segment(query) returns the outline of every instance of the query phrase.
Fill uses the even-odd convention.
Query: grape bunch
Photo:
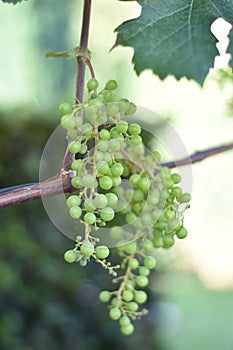
[[[75,247],[65,252],[64,259],[69,263],[78,262],[82,266],[86,266],[91,258],[102,265],[112,276],[116,289],[112,291],[102,291],[99,297],[101,301],[109,303],[109,315],[111,319],[118,320],[122,333],[126,335],[132,334],[134,330],[133,321],[148,312],[140,307],[147,301],[147,294],[143,289],[148,285],[150,272],[156,267],[156,261],[154,254],[158,248],[169,248],[174,245],[176,238],[183,239],[188,235],[183,223],[184,219],[184,211],[188,208],[191,197],[189,193],[184,193],[179,185],[181,178],[178,173],[172,173],[170,168],[160,166],[161,156],[157,150],[149,150],[143,144],[142,131],[140,125],[136,123],[130,123],[125,119],[130,119],[136,111],[135,104],[124,98],[118,99],[115,91],[118,85],[117,81],[109,80],[101,91],[97,92],[99,85],[98,81],[92,77],[87,83],[87,101],[73,106],[68,103],[61,104],[59,108],[62,115],[61,124],[67,131],[67,136],[69,141],[68,149],[73,158],[69,168],[73,176],[70,182],[76,191],[66,199],[70,217],[82,224],[83,231],[77,233]],[[111,242],[111,247],[115,246],[119,262],[115,267],[108,261],[110,253],[110,245],[100,242]]]

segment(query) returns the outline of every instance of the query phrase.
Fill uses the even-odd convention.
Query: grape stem
[[[77,189],[73,188],[71,184],[70,172],[62,170],[59,175],[55,176],[44,181],[40,183],[23,185],[10,188],[2,189],[0,191],[0,207],[6,207],[18,204],[27,201],[35,200],[44,197],[54,196],[55,194],[70,193],[77,191]],[[198,151],[189,156],[179,160],[162,163],[160,164],[162,167],[175,168],[181,166],[190,165],[196,163],[213,156],[233,149],[233,142],[227,144],[215,147],[210,148],[202,151]]]

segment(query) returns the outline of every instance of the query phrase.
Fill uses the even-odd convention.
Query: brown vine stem
[[[88,53],[88,48],[89,30],[90,24],[91,6],[92,0],[84,0],[83,12],[82,25],[80,42],[77,57],[77,71],[76,88],[76,92],[75,96],[76,104],[83,103],[84,94],[85,78],[86,64],[89,68],[89,60],[87,59]],[[74,155],[70,153],[67,147],[63,162],[63,167],[66,171],[70,168],[70,164],[74,161]],[[67,135],[68,143],[70,141]]]
[[[73,188],[70,182],[70,172],[64,172],[57,176],[49,179],[40,183],[32,185],[23,185],[18,188],[14,188],[0,189],[0,207],[5,207],[10,206],[24,202],[33,200],[64,193],[70,193],[78,190]],[[188,165],[196,163],[213,156],[233,149],[233,142],[227,144],[207,149],[202,151],[197,151],[188,157],[178,160],[159,164],[162,165],[160,166],[171,168]]]

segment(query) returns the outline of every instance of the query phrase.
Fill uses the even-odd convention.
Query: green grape
[[[122,175],[124,170],[123,166],[119,163],[114,163],[111,168],[111,170],[112,176],[117,177]]]
[[[87,137],[92,135],[93,131],[93,127],[92,125],[88,123],[84,123],[81,128],[82,132],[83,135]]]
[[[114,117],[119,113],[119,107],[118,103],[115,103],[111,102],[113,103],[108,103],[106,107],[106,112],[107,112],[109,116]]]
[[[128,302],[133,300],[134,296],[133,292],[129,290],[124,290],[122,296],[123,300],[127,302]]]
[[[82,214],[82,209],[78,206],[73,206],[71,207],[69,212],[71,217],[74,218],[80,218],[80,217]]]
[[[89,241],[84,241],[80,248],[80,250],[81,254],[82,254],[86,257],[90,257],[94,252],[94,245]]]
[[[128,254],[132,254],[136,253],[137,249],[137,244],[136,242],[132,242],[124,246],[124,251]]]
[[[122,121],[118,121],[116,124],[116,129],[118,133],[126,133],[128,129],[128,123],[126,121],[120,120]]]
[[[78,141],[74,141],[70,143],[69,146],[69,151],[73,154],[74,154],[78,153],[81,149],[81,143]]]
[[[116,101],[116,95],[112,92],[113,91],[107,90],[103,92],[103,98],[105,103],[112,103]]]
[[[65,252],[64,255],[64,260],[69,263],[72,263],[76,261],[77,257],[77,253],[73,250],[69,250]]]
[[[182,193],[182,189],[180,187],[176,186],[172,188],[171,191],[172,195],[177,198],[179,198],[180,197]]]
[[[94,203],[97,208],[103,208],[107,206],[108,202],[106,195],[102,194],[97,194],[94,200]]]
[[[109,138],[110,140],[110,132],[108,130],[104,129],[102,129],[99,133],[100,138],[104,141],[108,140]]]
[[[163,237],[163,244],[164,248],[168,248],[173,246],[175,242],[174,238],[172,234],[165,234]]]
[[[99,174],[104,175],[108,174],[110,173],[110,169],[107,162],[105,161],[102,161],[98,162],[96,167]]]
[[[108,119],[106,115],[107,114],[105,114],[101,112],[97,115],[97,120],[99,125],[102,125],[106,123]]]
[[[176,184],[180,183],[181,179],[181,176],[177,173],[173,173],[171,176],[171,178],[174,184]]]
[[[176,218],[172,219],[168,222],[168,223],[166,227],[166,233],[172,232],[173,231],[179,228],[180,226],[180,221]]]
[[[76,176],[71,179],[71,183],[74,188],[78,188],[82,187],[81,182],[80,184],[80,180],[78,176]]]
[[[131,124],[130,124],[128,128],[129,133],[132,135],[139,135],[141,133],[141,129],[140,125],[139,125],[135,123]]]
[[[138,174],[134,174],[130,176],[129,180],[130,184],[134,187],[137,187],[137,184],[141,178],[142,177]]]
[[[92,108],[87,108],[85,111],[85,115],[88,120],[93,124],[91,125],[94,125],[97,119],[97,109],[94,107],[90,107]]]
[[[96,220],[96,217],[94,213],[86,213],[84,216],[84,221],[89,224],[94,224]]]
[[[138,268],[139,266],[139,261],[135,258],[131,258],[133,259],[130,259],[128,264],[131,269],[134,270]]]
[[[137,109],[136,105],[132,102],[129,102],[128,106],[125,112],[126,115],[132,115],[136,113]]]
[[[137,217],[133,212],[129,212],[129,214],[128,212],[126,216],[125,219],[126,217],[126,222],[129,223],[130,223],[134,222],[137,218]],[[130,209],[130,206],[129,207]]]
[[[110,80],[106,83],[105,88],[107,90],[116,90],[118,85],[117,81],[115,80]]]
[[[76,127],[76,119],[72,114],[68,114],[64,116],[61,119],[61,124],[64,129],[72,129]]]
[[[178,199],[179,202],[182,203],[188,203],[191,199],[191,195],[188,193],[183,193]]]
[[[99,184],[101,188],[105,190],[109,190],[113,185],[113,183],[112,179],[108,176],[104,176],[99,179]]]
[[[116,194],[109,192],[110,193],[106,193],[106,195],[105,195],[107,199],[108,205],[108,206],[112,207],[116,205],[118,202],[118,198]]]
[[[79,265],[85,267],[87,264],[87,259],[88,258],[84,257],[80,260],[79,264],[81,264]]]
[[[121,329],[122,334],[127,335],[131,335],[134,331],[134,327],[131,323],[125,326],[122,326]]]
[[[96,210],[96,206],[94,200],[91,198],[87,198],[84,202],[84,207],[86,210],[86,211],[90,212],[94,212]]]
[[[129,302],[127,306],[128,306],[128,310],[134,312],[136,312],[137,311],[139,307],[138,303],[131,301],[133,302]]]
[[[141,178],[137,183],[137,188],[138,188],[144,192],[145,193],[147,193],[149,189],[150,183],[149,184],[149,179],[145,178]]]
[[[176,233],[176,236],[180,239],[182,239],[186,237],[188,233],[187,230],[188,229],[185,229],[182,225]]]
[[[128,166],[124,164],[123,165],[123,172],[122,177],[128,178],[130,174],[130,170]]]
[[[137,285],[141,287],[145,287],[147,286],[149,281],[147,277],[148,276],[140,275],[136,277],[136,281]]]
[[[120,300],[116,297],[112,299],[111,304],[113,307],[119,307],[121,305],[121,301],[118,301]]]
[[[96,151],[98,152],[95,152],[93,157],[96,162],[99,162],[104,160],[104,153],[102,152]]]
[[[154,237],[153,240],[153,244],[155,248],[158,248],[163,247],[163,238],[161,237]]]
[[[93,186],[95,184],[96,180],[92,175],[88,174],[86,174],[82,179],[81,177],[80,182],[84,187],[89,188]]]
[[[149,269],[151,270],[152,268],[153,270],[156,265],[156,261],[154,257],[150,256],[146,256],[143,261],[144,262],[144,266]]]
[[[101,209],[100,214],[101,219],[104,221],[109,221],[113,220],[114,216],[114,210],[112,208],[108,207]]]
[[[150,270],[144,266],[141,266],[139,269],[139,273],[140,275],[149,276],[150,272]]]
[[[112,155],[109,153],[105,153],[104,156],[104,160],[109,164],[107,165],[111,166],[113,162],[112,159]]]
[[[72,162],[71,169],[77,171],[78,171],[82,168],[83,164],[83,161],[80,159],[76,159],[78,160],[75,160]]]
[[[108,291],[102,291],[99,295],[99,300],[102,302],[109,302],[109,301],[111,297],[111,293]]]
[[[112,178],[113,186],[116,187],[117,187],[121,184],[122,180],[120,176],[118,177],[114,177]]]
[[[171,220],[174,219],[175,215],[175,212],[173,210],[169,209],[167,209],[164,214],[164,215],[167,220]]]
[[[115,307],[111,309],[109,313],[109,317],[113,320],[118,320],[121,316],[121,312],[119,308]]]
[[[86,143],[82,143],[81,148],[82,149],[78,152],[81,154],[85,154],[87,151],[87,144]]]
[[[119,320],[119,323],[122,327],[125,326],[129,325],[131,323],[130,318],[126,316],[122,316]]]
[[[147,298],[147,293],[143,291],[135,291],[134,300],[139,304],[144,304],[146,302]]]
[[[152,251],[154,247],[153,248],[153,243],[149,240],[148,239],[143,243],[143,247],[144,251],[148,253]]]
[[[160,162],[161,160],[161,154],[157,151],[153,151],[152,154],[153,159],[157,162]]]
[[[142,190],[138,189],[134,191],[133,196],[133,201],[138,201],[136,202],[144,200],[144,194]]]
[[[104,259],[108,257],[110,253],[109,248],[106,246],[98,246],[96,249],[96,254],[97,258],[102,259]]]
[[[64,103],[62,103],[59,107],[59,111],[62,115],[66,115],[72,113],[73,109],[71,104],[66,102]]]
[[[96,90],[98,88],[99,84],[97,80],[93,78],[92,77],[89,81],[88,79],[87,85],[87,89],[90,91]]]
[[[71,195],[67,200],[66,202],[68,207],[70,208],[74,206],[79,206],[81,203],[81,198],[79,196],[75,195]]]
[[[121,142],[117,139],[111,139],[109,142],[109,149],[114,152],[116,152],[120,150],[121,148]]]
[[[104,141],[100,140],[98,143],[98,150],[102,152],[106,152],[109,148],[109,141]]]

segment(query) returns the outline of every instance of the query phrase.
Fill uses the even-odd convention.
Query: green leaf
[[[73,53],[69,53],[68,51],[58,52],[53,52],[47,51],[49,52],[45,52],[45,57],[61,58],[74,58],[77,56]]]
[[[134,51],[133,60],[135,72],[139,74],[146,69],[150,69],[161,78],[163,79],[170,74],[179,79],[184,76],[194,79],[202,84],[210,68],[213,67],[214,58],[218,53],[216,46],[216,39],[210,31],[210,27],[214,20],[220,17],[224,18],[228,22],[233,23],[233,0],[137,0],[143,9],[139,17],[125,22],[116,29],[117,35],[116,43],[114,47],[120,45],[133,47]],[[233,42],[229,47],[229,51],[233,56]]]
[[[7,3],[17,4],[18,3],[23,1],[21,0],[1,0],[2,2]]]

